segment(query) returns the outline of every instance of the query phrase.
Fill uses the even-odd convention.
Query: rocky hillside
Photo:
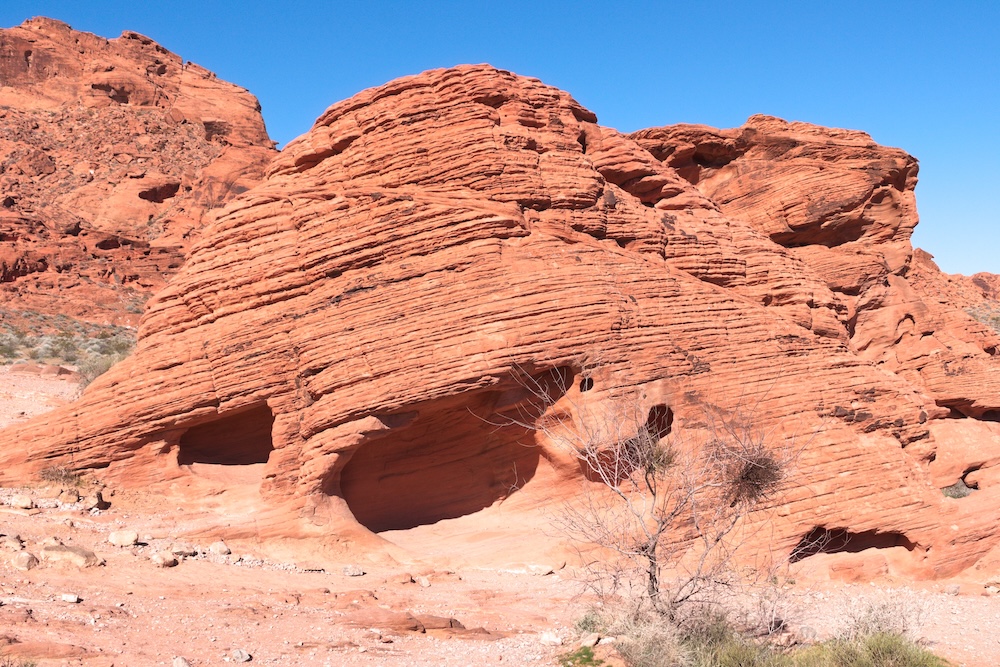
[[[584,431],[587,415],[673,414],[675,431],[695,442],[711,435],[705,414],[746,412],[752,426],[780,446],[799,450],[796,479],[778,502],[766,538],[768,548],[788,554],[814,543],[809,558],[861,558],[859,567],[917,577],[943,576],[994,561],[1000,534],[992,518],[1000,508],[1000,389],[997,334],[945,298],[971,289],[945,276],[909,243],[916,215],[917,161],[902,151],[877,145],[865,134],[755,116],[735,131],[689,126],[650,129],[627,136],[606,127],[565,92],[488,66],[466,66],[403,78],[334,105],[271,162],[264,181],[227,204],[193,246],[189,259],[147,306],[135,355],[96,381],[76,403],[0,433],[2,482],[30,476],[51,465],[100,470],[104,479],[215,508],[197,530],[228,536],[309,538],[324,548],[394,548],[415,532],[432,529],[474,550],[525,547],[553,499],[575,497],[589,484],[573,458],[544,434],[553,418]],[[526,378],[562,378],[544,412],[523,391]],[[941,489],[961,485],[966,497],[947,498]]]
[[[105,324],[136,325],[146,299],[177,271],[211,211],[256,184],[274,153],[255,98],[245,90],[216,78],[214,74],[170,52],[147,37],[129,32],[111,40],[73,30],[62,22],[39,18],[0,32],[0,308],[1,335],[57,333],[64,336],[96,335]]]

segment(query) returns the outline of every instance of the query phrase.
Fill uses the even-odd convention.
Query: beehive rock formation
[[[54,464],[101,470],[103,479],[172,492],[198,493],[217,481],[230,497],[227,534],[316,538],[329,545],[491,512],[515,521],[587,485],[568,456],[535,430],[513,426],[504,415],[543,420],[552,414],[531,413],[520,376],[556,372],[567,380],[554,409],[572,417],[613,412],[624,402],[643,415],[670,407],[677,432],[704,434],[704,410],[749,410],[756,429],[801,450],[796,478],[777,506],[770,547],[788,554],[822,531],[851,539],[828,543],[845,552],[869,548],[894,569],[916,577],[952,574],[988,558],[999,537],[992,517],[999,504],[995,379],[997,338],[959,310],[933,300],[934,270],[921,263],[926,280],[913,280],[916,162],[903,152],[878,146],[866,135],[759,117],[730,132],[690,126],[649,130],[629,137],[597,124],[597,117],[561,90],[486,66],[465,66],[401,79],[334,105],[272,161],[265,181],[226,206],[192,250],[189,261],[147,306],[135,355],[97,380],[75,404],[0,433],[0,473],[7,482]],[[946,499],[939,489],[963,478],[979,489],[962,500]]]
[[[190,244],[206,222],[205,214],[257,183],[273,153],[256,99],[243,89],[217,79],[212,73],[179,57],[144,36],[129,32],[112,41],[74,30],[61,22],[37,17],[11,29],[0,30],[0,283],[5,321],[24,327],[20,312],[59,314],[91,322],[137,324],[142,302],[178,269]]]

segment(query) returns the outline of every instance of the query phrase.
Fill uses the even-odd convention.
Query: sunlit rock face
[[[564,91],[487,66],[465,66],[396,80],[334,105],[271,162],[265,181],[226,206],[192,249],[189,260],[147,307],[136,354],[97,380],[75,404],[3,433],[3,477],[8,481],[53,464],[99,469],[104,479],[192,498],[209,497],[230,513],[214,530],[262,537],[315,538],[328,545],[453,525],[473,546],[475,521],[504,526],[505,538],[525,546],[542,511],[586,491],[588,483],[571,456],[545,435],[552,419],[582,430],[590,417],[613,423],[623,406],[639,415],[673,414],[673,436],[696,448],[708,434],[705,412],[745,414],[754,430],[797,457],[792,480],[767,516],[770,529],[752,539],[788,556],[817,533],[835,535],[815,553],[799,550],[799,561],[854,550],[910,577],[949,574],[980,562],[996,544],[995,510],[1000,507],[992,385],[997,339],[961,312],[933,299],[933,264],[920,265],[926,280],[914,281],[909,233],[916,222],[914,158],[855,133],[755,117],[737,131],[685,126],[623,135],[606,127]],[[964,476],[980,488],[963,500],[946,499],[939,490]],[[551,401],[540,404],[524,386],[543,383]]]
[[[246,90],[217,79],[214,74],[172,53],[145,36],[130,32],[110,41],[50,19],[36,18],[14,28],[0,30],[0,296],[4,323],[35,331],[58,314],[94,324],[137,324],[143,301],[163,286],[182,264],[186,252],[207,221],[207,213],[257,184],[273,154],[256,99]]]

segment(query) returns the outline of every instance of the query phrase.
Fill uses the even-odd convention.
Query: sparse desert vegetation
[[[92,360],[125,356],[134,347],[136,334],[135,329],[113,325],[99,325],[59,315],[54,316],[20,311],[14,314],[19,323],[30,322],[30,330],[27,325],[14,326],[7,324],[0,325],[0,358],[10,361],[25,359],[49,363],[86,364]]]

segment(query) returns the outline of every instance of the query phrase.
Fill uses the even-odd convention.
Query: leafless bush
[[[79,487],[82,483],[82,478],[80,474],[70,468],[59,466],[49,466],[40,471],[39,476],[42,481],[73,487]]]
[[[734,555],[747,540],[742,520],[773,498],[788,473],[794,453],[790,445],[775,446],[755,421],[753,411],[738,410],[726,413],[703,405],[704,437],[690,442],[674,430],[674,415],[669,405],[649,403],[639,392],[588,402],[581,395],[593,385],[586,370],[577,384],[574,373],[561,369],[537,377],[521,371],[517,378],[529,396],[510,422],[535,431],[541,443],[574,459],[590,483],[580,497],[567,505],[557,520],[558,527],[579,545],[595,545],[602,551],[588,561],[586,585],[603,598],[620,595],[682,627],[686,608],[703,617],[705,605],[715,604],[720,593],[735,589],[749,579],[770,578],[774,563],[762,562],[748,570],[735,567]]]
[[[843,616],[843,626],[837,634],[848,642],[877,635],[894,635],[911,638],[918,629],[924,612],[925,602],[898,590],[880,592],[875,590],[871,595],[865,595],[851,599]]]

